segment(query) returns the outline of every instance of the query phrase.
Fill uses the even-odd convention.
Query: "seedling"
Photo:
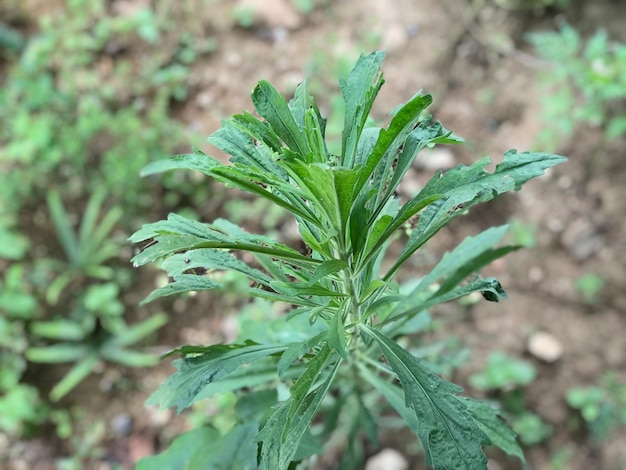
[[[487,364],[483,370],[470,376],[469,383],[476,388],[497,394],[498,401],[502,404],[505,418],[510,422],[513,429],[518,435],[522,444],[529,446],[537,444],[551,436],[552,432],[551,426],[544,422],[542,418],[527,409],[525,394],[523,387],[533,382],[536,377],[536,368],[527,361],[512,358],[501,352],[492,352],[489,357]]]
[[[587,273],[575,280],[575,288],[579,291],[585,302],[589,305],[594,305],[598,303],[601,294],[606,284],[606,279],[601,275],[593,273]]]
[[[607,439],[618,426],[626,427],[626,381],[621,381],[613,371],[602,376],[597,385],[586,387],[578,387],[570,389],[566,396],[567,403],[573,408],[579,411],[592,437],[599,441]]]
[[[323,444],[339,432],[345,443],[344,461],[358,467],[362,437],[376,442],[380,418],[372,413],[385,399],[422,441],[427,463],[435,468],[487,469],[483,446],[497,445],[507,453],[524,459],[513,433],[489,404],[461,396],[462,388],[435,375],[428,362],[398,343],[429,319],[428,308],[479,291],[495,302],[506,294],[496,278],[481,278],[473,273],[518,247],[498,245],[508,227],[495,227],[466,239],[450,252],[406,294],[394,280],[400,268],[446,224],[475,205],[512,190],[566,159],[552,154],[509,151],[491,174],[487,172],[488,158],[438,174],[408,201],[399,201],[395,192],[419,151],[425,147],[462,141],[425,113],[433,98],[420,92],[394,110],[387,129],[364,125],[383,80],[380,68],[384,54],[377,52],[360,58],[346,80],[339,81],[346,107],[340,154],[327,152],[324,120],[304,81],[289,102],[267,81],[258,82],[251,97],[261,120],[246,112],[225,120],[208,141],[233,156],[228,166],[198,150],[147,166],[144,176],[174,169],[195,169],[223,183],[250,192],[288,210],[295,219],[306,248],[300,251],[267,237],[249,233],[225,219],[204,223],[171,214],[167,220],[146,225],[130,238],[147,247],[132,259],[136,266],[159,261],[172,282],[154,291],[145,301],[184,292],[221,289],[218,271],[237,270],[249,279],[248,295],[291,306],[280,327],[274,321],[258,327],[267,334],[237,344],[181,347],[171,352],[182,357],[173,362],[178,369],[151,397],[148,403],[183,410],[204,396],[225,391],[239,391],[239,423],[225,436],[217,436],[208,428],[180,437],[171,450],[184,453],[178,461],[206,469],[213,461],[232,468],[286,469],[323,451]],[[402,244],[398,257],[382,262],[392,239]],[[419,216],[410,237],[397,239],[407,220]],[[163,468],[148,460],[141,468]],[[205,446],[208,439],[221,445]],[[210,274],[194,274],[198,268]]]

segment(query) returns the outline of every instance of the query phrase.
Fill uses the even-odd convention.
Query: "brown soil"
[[[196,64],[191,78],[192,96],[176,113],[194,134],[209,135],[224,117],[252,107],[248,95],[258,80],[267,78],[280,90],[287,93],[310,71],[314,81],[335,72],[333,65],[345,59],[351,64],[359,53],[380,47],[388,52],[384,67],[386,82],[374,111],[377,118],[421,89],[435,94],[434,117],[467,140],[467,145],[451,148],[456,162],[468,163],[488,154],[496,158],[509,149],[533,150],[542,121],[536,62],[530,59],[522,35],[529,31],[554,27],[556,19],[551,11],[506,11],[487,1],[474,15],[470,2],[459,0],[399,0],[389,3],[374,0],[323,2],[307,16],[294,9],[288,0],[214,2],[198,11],[198,19],[219,43],[215,53]],[[552,426],[555,434],[549,441],[526,449],[531,468],[548,470],[551,457],[562,448],[572,453],[566,469],[626,469],[626,433],[617,431],[607,442],[592,444],[582,431],[572,429],[575,413],[567,407],[564,396],[571,387],[593,384],[605,371],[614,371],[626,379],[626,297],[621,290],[626,276],[626,205],[622,204],[626,182],[626,165],[623,160],[624,141],[605,148],[590,170],[589,159],[599,139],[593,130],[581,129],[574,140],[562,142],[557,151],[570,157],[569,162],[528,185],[520,192],[474,211],[443,232],[432,249],[433,256],[457,244],[464,236],[513,218],[537,228],[537,246],[512,254],[489,269],[507,289],[510,299],[500,304],[478,303],[467,315],[454,304],[439,311],[447,333],[457,335],[472,351],[471,359],[454,378],[465,384],[468,375],[482,367],[490,351],[502,350],[517,358],[523,356],[538,368],[538,378],[525,389],[528,408]],[[167,363],[153,371],[108,371],[79,387],[70,400],[106,422],[105,451],[127,465],[139,455],[151,453],[186,426],[184,420],[143,408],[143,401],[172,370]],[[184,343],[215,342],[233,335],[225,310],[232,307],[231,301],[200,296],[188,302],[175,301],[173,320],[158,341],[163,350]],[[626,40],[619,18],[624,18],[624,5],[607,1],[581,2],[569,12],[569,21],[586,33],[604,25],[616,39]],[[547,365],[527,354],[527,336],[538,329],[552,334],[564,348],[562,359]],[[588,305],[573,284],[584,273],[600,273],[608,282],[597,303]],[[230,13],[237,4],[262,5],[255,27],[238,28]],[[37,447],[20,455],[27,468],[53,468],[27,458],[28,454],[55,456],[61,452],[38,440]],[[129,435],[115,437],[110,420],[125,414],[134,419]],[[520,468],[518,464],[496,455],[490,468]],[[386,443],[408,453],[406,441],[399,438]],[[414,171],[413,177],[422,182],[429,172]],[[216,211],[200,211],[208,219],[216,217]],[[420,458],[411,457],[416,469],[423,468]],[[323,110],[328,111],[330,103],[322,97]],[[103,462],[89,468],[112,468]],[[147,284],[140,297],[153,287]],[[481,394],[468,388],[469,395]]]

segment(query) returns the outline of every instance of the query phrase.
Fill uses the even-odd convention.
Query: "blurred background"
[[[345,77],[360,53],[386,49],[385,83],[374,109],[374,118],[385,124],[385,112],[422,89],[434,95],[433,116],[467,140],[465,145],[426,152],[409,174],[402,191],[413,194],[435,171],[490,155],[496,160],[508,149],[552,151],[568,156],[570,161],[515,193],[455,220],[414,264],[404,279],[414,278],[465,237],[494,224],[511,223],[510,241],[528,247],[489,267],[509,293],[509,300],[496,306],[470,298],[435,312],[436,323],[428,334],[447,377],[463,384],[468,395],[499,400],[526,451],[532,469],[626,469],[626,272],[626,1],[612,0],[338,0],[1,0],[0,19],[0,469],[128,469],[141,457],[160,452],[181,432],[209,422],[224,432],[233,424],[233,398],[227,394],[201,402],[180,416],[144,407],[145,400],[173,370],[168,359],[161,363],[157,356],[182,344],[204,344],[234,340],[244,319],[272,309],[265,304],[243,302],[238,296],[202,294],[138,306],[150,291],[165,282],[155,268],[132,269],[133,249],[126,240],[133,231],[174,211],[206,221],[224,216],[252,231],[296,243],[297,233],[281,211],[191,173],[181,172],[140,180],[139,170],[151,161],[191,150],[192,145],[219,157],[204,141],[231,114],[253,109],[248,96],[259,79],[267,79],[288,95],[306,75],[323,112],[329,119],[327,133],[332,145],[341,134],[343,108],[336,79]],[[380,439],[383,446],[400,452],[402,468],[423,468],[423,455],[415,437],[391,430]],[[489,451],[490,469],[518,469],[521,464]]]

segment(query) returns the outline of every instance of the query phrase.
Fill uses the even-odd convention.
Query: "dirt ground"
[[[208,33],[217,40],[217,51],[196,65],[191,78],[191,98],[174,111],[193,134],[206,136],[217,129],[222,118],[252,107],[248,94],[259,79],[269,79],[280,91],[289,92],[308,72],[314,81],[335,73],[342,59],[352,63],[359,53],[381,48],[389,53],[383,67],[386,81],[374,110],[376,117],[384,120],[384,113],[422,89],[434,94],[433,116],[468,141],[465,145],[451,148],[444,164],[469,163],[488,154],[496,159],[509,149],[536,150],[536,136],[542,125],[537,63],[524,39],[524,33],[552,28],[564,14],[551,11],[505,10],[488,1],[442,0],[397,0],[389,3],[374,0],[323,2],[310,14],[299,13],[288,0],[210,1],[210,6],[197,12]],[[500,201],[477,209],[445,230],[431,248],[434,256],[455,245],[466,235],[512,218],[536,228],[536,247],[514,253],[488,269],[501,280],[511,299],[499,304],[479,303],[467,315],[451,305],[438,312],[449,334],[458,336],[472,351],[471,360],[458,371],[454,379],[466,385],[469,374],[482,368],[490,351],[500,350],[532,362],[538,369],[538,378],[526,388],[527,407],[553,427],[553,436],[548,442],[525,449],[531,469],[548,469],[551,456],[564,447],[572,453],[567,469],[626,469],[626,432],[616,433],[608,441],[593,446],[580,430],[571,430],[572,414],[563,397],[571,387],[593,384],[605,371],[613,370],[626,379],[626,295],[622,294],[626,275],[626,226],[624,141],[613,144],[591,166],[588,159],[600,140],[594,129],[580,129],[575,138],[561,142],[557,151],[569,157],[569,162]],[[172,370],[167,364],[149,372],[109,370],[78,389],[102,391],[71,398],[89,410],[107,409],[106,450],[118,460],[130,464],[137,456],[157,451],[157,442],[165,442],[186,426],[182,419],[143,408],[143,401]],[[218,310],[206,298],[176,305],[175,321],[162,336],[159,347],[165,350],[182,342],[214,341],[230,335],[228,315],[205,313]],[[626,41],[623,24],[626,14],[624,3],[607,1],[580,2],[568,11],[567,20],[585,33],[604,25],[615,39]],[[563,348],[562,358],[548,365],[527,353],[527,338],[535,331],[549,332]],[[590,306],[575,287],[575,280],[586,273],[598,273],[608,281],[598,301]],[[28,454],[51,459],[62,451],[40,439],[21,455],[28,468],[50,468],[23,457]],[[261,5],[253,28],[239,28],[230,13],[235,5]],[[415,169],[406,183],[407,189],[424,182],[433,168]],[[123,435],[115,434],[114,418],[121,416],[132,417],[132,427]],[[517,469],[520,465],[495,454],[490,469]],[[421,459],[408,454],[406,441],[388,442],[407,455],[415,469],[424,468]],[[124,379],[131,384],[125,392],[103,390],[103,384]],[[129,293],[127,302],[137,301],[151,289],[146,285],[146,292]],[[214,218],[220,207],[200,211],[206,218]],[[322,112],[330,110],[330,103],[322,98]],[[103,461],[92,468],[111,468]],[[475,396],[481,393],[468,387],[467,393]],[[214,153],[207,144],[202,149]]]

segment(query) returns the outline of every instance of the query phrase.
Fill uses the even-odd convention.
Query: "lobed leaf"
[[[301,441],[318,411],[333,382],[341,361],[337,361],[330,370],[323,383],[304,397],[299,394],[294,397],[292,388],[292,397],[285,401],[278,404],[257,436],[257,440],[262,442],[261,461],[265,469],[279,469],[288,468],[298,449]],[[301,400],[296,404],[295,399]]]
[[[487,469],[487,461],[481,446],[491,443],[477,423],[465,405],[455,394],[462,392],[462,388],[438,377],[411,354],[377,330],[363,326],[365,332],[375,340],[393,370],[397,374],[405,394],[406,405],[415,411],[418,422],[417,434],[428,454],[435,469],[443,468],[474,470]]]
[[[417,226],[413,231],[400,256],[384,277],[389,280],[404,262],[446,224],[451,220],[476,204],[488,201],[505,192],[518,189],[530,179],[542,175],[546,169],[567,160],[562,156],[535,152],[524,152],[518,154],[514,149],[505,154],[503,160],[492,174],[484,170],[490,161],[487,157],[469,166],[459,165],[443,174],[439,171],[417,196],[422,197],[438,194],[443,196],[422,212]]]
[[[243,345],[232,345],[227,347],[220,345],[206,347],[202,353],[176,360],[172,363],[178,370],[163,383],[158,390],[153,393],[146,403],[150,405],[157,404],[162,409],[174,407],[180,412],[195,402],[198,395],[204,387],[223,378],[242,365],[251,363],[266,356],[282,352],[286,349],[287,345],[267,345],[245,344]]]

